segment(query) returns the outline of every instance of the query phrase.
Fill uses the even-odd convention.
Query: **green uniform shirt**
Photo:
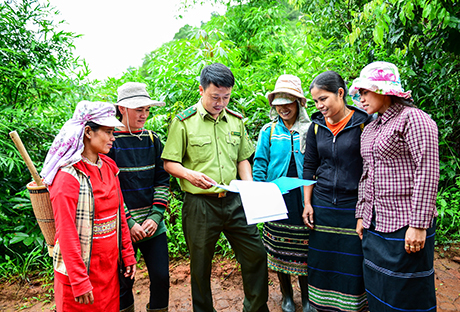
[[[200,100],[197,104],[174,118],[170,126],[167,140],[161,157],[166,160],[179,162],[186,168],[206,174],[219,184],[227,185],[237,177],[237,163],[247,159],[254,153],[254,148],[246,132],[241,116],[227,109],[222,111],[216,120],[204,109]],[[206,190],[193,186],[189,181],[180,178],[180,184],[183,191],[195,194],[215,193],[224,191],[216,186]]]

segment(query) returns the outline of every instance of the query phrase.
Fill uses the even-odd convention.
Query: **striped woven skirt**
[[[273,270],[279,272],[296,275],[304,276],[308,275],[307,268],[308,242],[309,230],[305,225],[293,225],[274,222],[268,222],[264,224],[263,236],[263,240],[267,255],[268,267]]]
[[[283,195],[288,211],[288,219],[265,223],[263,229],[263,241],[267,254],[267,263],[269,268],[275,271],[295,275],[304,276],[308,275],[307,268],[308,242],[310,229],[303,223],[302,215],[303,211],[303,197],[299,188],[293,190],[287,194]]]
[[[435,225],[433,221],[433,226],[427,229],[427,236],[425,246],[420,252],[407,254],[405,250],[405,234],[408,226],[391,233],[383,233],[375,231],[373,224],[368,230],[364,229],[363,238],[364,268],[364,277],[370,310],[382,312],[392,311],[405,312],[436,311],[436,300],[433,259],[434,253]]]
[[[309,287],[309,293],[311,305],[320,311],[368,311],[367,299],[363,279],[363,256],[361,242],[355,230],[356,228],[355,209],[356,201],[348,202],[339,206],[319,199],[313,193],[312,204],[314,211],[314,230],[310,232],[308,263]]]

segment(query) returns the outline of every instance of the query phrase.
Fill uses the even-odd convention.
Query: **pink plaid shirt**
[[[394,104],[382,115],[365,127],[361,137],[361,153],[363,160],[363,173],[359,185],[359,192],[355,218],[362,218],[364,228],[370,228],[374,207],[376,216],[376,231],[388,233],[393,232],[407,225],[417,228],[428,228],[436,215],[436,200],[439,172],[438,129],[434,121],[420,109]]]

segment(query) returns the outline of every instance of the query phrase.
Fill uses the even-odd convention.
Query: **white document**
[[[288,218],[287,213],[287,209],[279,187],[276,184],[268,182],[260,182],[237,180],[231,181],[229,186],[221,185],[215,185],[217,186],[231,192],[236,192],[240,194],[248,225],[263,222],[279,220]]]

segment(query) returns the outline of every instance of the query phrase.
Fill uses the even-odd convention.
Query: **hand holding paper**
[[[307,186],[316,183],[316,181],[305,180],[301,179],[285,177],[281,177],[271,182],[260,182],[236,180],[231,181],[229,186],[221,185],[214,185],[231,192],[241,193],[240,194],[243,206],[248,224],[253,224],[257,223],[284,219],[288,219],[287,212],[288,212],[282,195],[287,193],[291,190],[301,186]]]

